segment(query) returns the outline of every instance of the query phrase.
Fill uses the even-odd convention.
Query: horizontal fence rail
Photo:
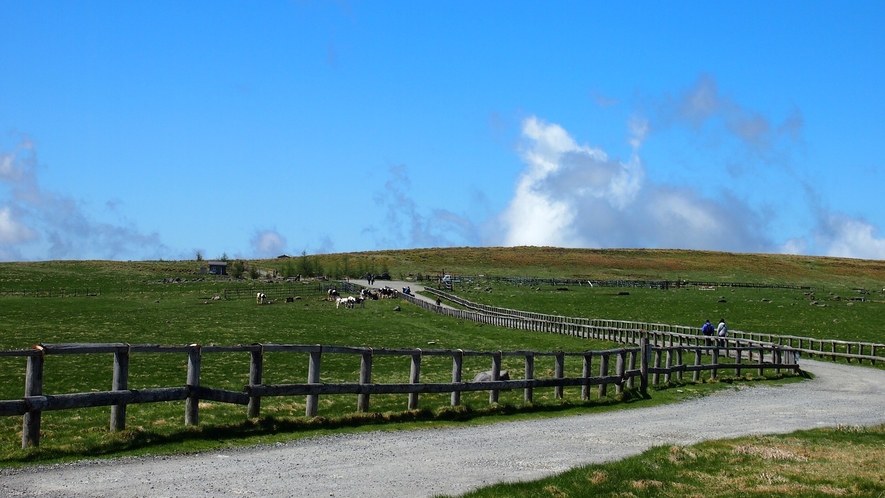
[[[42,411],[111,406],[110,431],[124,430],[126,422],[126,405],[185,400],[185,425],[199,424],[199,401],[205,400],[246,406],[246,417],[259,417],[262,396],[306,396],[305,416],[312,417],[318,414],[318,397],[322,395],[357,395],[357,412],[369,412],[370,396],[378,394],[400,394],[408,396],[408,410],[417,409],[420,393],[450,393],[452,406],[460,405],[462,392],[489,391],[489,403],[497,403],[500,390],[523,389],[525,402],[532,402],[534,389],[553,388],[555,398],[562,399],[564,388],[580,386],[582,399],[589,400],[594,385],[599,398],[607,396],[610,385],[618,395],[639,380],[639,389],[645,391],[649,384],[665,383],[690,371],[696,381],[702,371],[709,371],[712,379],[723,369],[733,369],[739,376],[742,369],[799,371],[792,350],[778,345],[746,347],[711,347],[707,345],[668,347],[657,345],[667,341],[651,334],[639,338],[639,347],[577,352],[549,351],[481,351],[438,349],[382,349],[342,346],[262,344],[228,346],[202,345],[165,346],[112,343],[43,344],[28,350],[0,350],[0,356],[27,358],[24,396],[20,400],[0,400],[0,416],[23,416],[22,448],[39,446]],[[51,368],[53,355],[107,354],[113,356],[112,390],[62,394],[43,393],[44,368]],[[128,389],[129,366],[132,355],[162,353],[187,355],[187,366],[184,385],[143,389]],[[201,385],[200,374],[202,355],[214,353],[241,353],[250,355],[249,382],[240,392]],[[264,372],[264,355],[269,352],[298,353],[308,355],[308,375],[305,383],[267,385],[262,383]],[[361,355],[359,378],[352,382],[322,383],[321,378],[322,357],[328,355]],[[379,356],[404,356],[410,358],[409,383],[373,383],[372,378],[372,360]],[[442,356],[452,358],[451,382],[421,382],[421,359],[429,356]],[[466,381],[462,379],[464,357],[488,357],[491,361],[487,381]],[[524,358],[524,379],[501,379],[501,359],[514,356]],[[553,378],[535,378],[535,358],[552,357],[555,363]],[[582,375],[577,377],[564,376],[566,357],[579,358],[582,362]],[[713,362],[701,363],[701,354],[711,355]],[[693,357],[693,362],[684,364],[683,357]]]

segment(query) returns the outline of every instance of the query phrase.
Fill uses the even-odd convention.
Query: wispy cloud
[[[0,183],[5,187],[6,195],[0,196],[0,259],[12,260],[33,259],[75,259],[104,258],[111,259],[161,257],[169,251],[161,242],[158,234],[142,234],[130,223],[115,224],[97,221],[89,217],[81,203],[71,197],[41,189],[38,179],[39,162],[34,144],[26,137],[22,137],[12,150],[0,152]]]
[[[654,118],[656,126],[663,128],[675,126],[687,126],[700,136],[704,135],[719,148],[727,137],[737,141],[741,150],[767,162],[782,160],[785,147],[789,147],[801,139],[801,132],[804,125],[804,119],[800,110],[796,108],[779,124],[774,123],[770,117],[739,103],[720,92],[717,80],[711,75],[701,74],[691,87],[683,91],[654,100],[652,105],[656,110]]]
[[[406,166],[399,165],[389,168],[390,177],[385,183],[383,190],[375,193],[374,202],[385,209],[384,223],[380,226],[373,225],[363,230],[364,234],[372,236],[378,248],[403,247],[447,247],[455,245],[478,245],[480,241],[479,229],[469,218],[441,208],[421,208],[411,196],[411,182]]]

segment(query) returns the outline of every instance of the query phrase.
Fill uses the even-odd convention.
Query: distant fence
[[[341,283],[320,281],[315,281],[309,283],[291,282],[269,283],[260,283],[251,285],[247,287],[240,287],[226,288],[222,290],[221,297],[225,299],[250,299],[254,300],[258,292],[264,293],[268,299],[275,300],[281,300],[290,297],[294,298],[299,297],[314,297],[325,296],[328,288],[338,288]]]
[[[596,279],[552,278],[504,276],[474,276],[464,275],[454,279],[455,286],[483,282],[502,282],[519,285],[538,286],[542,285],[557,286],[580,286],[603,287],[638,288],[667,289],[685,287],[716,287],[749,288],[789,289],[798,290],[812,290],[813,287],[787,284],[736,282],[718,282],[683,280],[672,280]],[[428,277],[427,281],[440,283],[440,279],[435,277]],[[442,285],[451,289],[453,285]]]
[[[227,299],[241,299],[245,298],[254,299],[257,292],[265,293],[270,299],[283,299],[287,297],[306,296],[320,296],[330,287],[337,288],[341,283],[332,281],[312,281],[308,282],[292,281],[281,281],[269,283],[262,280],[240,282],[240,285],[220,287],[219,283],[200,282],[206,285],[214,285],[218,288],[205,290]],[[50,298],[55,297],[90,297],[118,293],[122,294],[133,293],[144,293],[151,283],[138,287],[103,288],[99,286],[91,287],[51,288],[46,289],[34,288],[0,288],[0,297]],[[165,285],[164,290],[184,289],[187,283],[170,282],[155,285]]]
[[[43,289],[30,289],[0,288],[0,297],[9,297],[13,296],[20,297],[87,297],[98,296],[102,294],[102,288],[98,286],[94,287],[55,288]]]
[[[199,400],[206,400],[247,406],[247,417],[259,417],[262,396],[306,396],[306,417],[317,416],[319,395],[357,395],[357,411],[368,412],[371,394],[408,394],[408,409],[417,409],[419,393],[451,393],[451,405],[459,405],[461,392],[489,390],[489,403],[497,403],[499,390],[523,389],[525,402],[532,402],[535,388],[553,388],[555,397],[563,398],[563,387],[580,386],[582,399],[590,399],[592,385],[596,386],[599,398],[606,396],[610,384],[618,394],[625,388],[633,388],[636,377],[640,379],[640,390],[644,391],[650,383],[668,382],[675,376],[681,380],[684,373],[691,372],[697,381],[701,371],[708,371],[713,379],[721,369],[733,369],[738,376],[744,369],[758,369],[760,374],[766,369],[799,371],[790,349],[775,346],[712,348],[707,346],[656,347],[663,339],[652,334],[639,339],[639,347],[584,352],[480,351],[440,349],[379,349],[341,346],[260,344],[231,346],[173,346],[112,344],[43,344],[32,349],[0,351],[0,357],[27,357],[24,398],[0,401],[0,416],[23,416],[22,448],[39,446],[42,411],[111,406],[110,431],[124,430],[126,422],[126,405],[185,400],[185,425],[199,424]],[[112,390],[64,394],[43,394],[43,379],[48,357],[56,355],[97,354],[113,354]],[[186,382],[179,386],[141,389],[128,389],[130,355],[141,353],[187,354]],[[249,382],[241,391],[218,389],[200,384],[202,354],[241,353],[250,355]],[[263,385],[264,354],[268,352],[307,353],[309,362],[306,383]],[[321,362],[323,355],[361,355],[358,382],[321,383]],[[411,357],[408,383],[372,383],[372,358],[381,355],[396,355]],[[421,359],[426,356],[446,356],[452,358],[451,382],[436,383],[421,382]],[[463,359],[470,356],[483,356],[491,359],[491,381],[475,382],[461,380]],[[500,380],[501,358],[507,356],[523,357],[525,366],[523,379]],[[554,357],[554,378],[535,378],[535,357]],[[581,357],[583,374],[579,377],[564,377],[565,357]],[[593,358],[599,359],[598,376],[593,376]],[[701,354],[712,356],[712,363],[702,363]],[[685,355],[693,357],[692,363],[682,362]]]
[[[569,317],[516,310],[475,303],[452,294],[426,287],[426,292],[436,295],[484,317],[478,318],[468,314],[460,314],[463,310],[434,309],[442,313],[506,327],[533,330],[606,340],[613,342],[636,344],[642,333],[663,334],[678,344],[694,341],[693,345],[699,345],[704,340],[699,327],[617,320]],[[729,330],[728,345],[736,347],[759,345],[764,346],[772,345],[784,347],[812,357],[835,360],[841,358],[849,362],[853,360],[860,363],[865,360],[873,364],[879,361],[885,361],[885,344],[856,341],[849,341]],[[411,297],[410,301],[418,303],[419,299]]]

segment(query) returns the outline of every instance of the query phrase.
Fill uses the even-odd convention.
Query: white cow
[[[267,304],[268,300],[266,294],[259,291],[256,295],[256,303],[259,304]]]
[[[353,305],[356,299],[351,296],[347,297],[340,297],[336,299],[336,308],[340,308],[342,305],[346,308],[353,308]]]

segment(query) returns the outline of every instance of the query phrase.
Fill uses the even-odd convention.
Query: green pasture
[[[90,297],[1,297],[3,321],[0,325],[0,349],[24,349],[38,343],[103,342],[174,345],[197,344],[311,344],[397,348],[468,349],[480,351],[518,350],[573,351],[610,348],[611,344],[556,335],[522,332],[443,317],[398,300],[371,301],[354,309],[336,309],[334,304],[317,295],[289,303],[281,299],[270,305],[257,305],[254,299],[208,301],[199,289],[173,293],[164,288],[162,293],[106,293]],[[105,446],[114,438],[107,432],[109,408],[44,412],[40,451],[76,454]],[[44,394],[58,394],[111,389],[112,354],[83,355],[47,355],[45,362]],[[130,389],[184,385],[186,377],[186,354],[133,354],[130,360]],[[164,437],[183,431],[183,402],[130,405],[127,409],[127,427],[136,432],[146,431]],[[246,353],[203,353],[201,385],[238,390],[248,383],[250,355]],[[266,353],[263,372],[265,384],[303,383],[307,380],[308,354]],[[18,399],[23,395],[26,359],[0,356],[0,399]],[[325,355],[322,360],[322,382],[355,382],[359,380],[359,355]],[[379,383],[408,382],[410,360],[408,356],[375,356],[372,379]],[[201,402],[200,424],[213,427],[244,423],[244,406]],[[305,415],[304,396],[262,399],[262,416],[292,419]],[[20,452],[21,417],[0,418],[0,455],[15,459]],[[319,415],[330,420],[355,413],[357,397],[350,395],[320,397]],[[451,381],[451,357],[424,356],[420,371],[424,380],[444,382]],[[399,413],[407,410],[407,396],[373,395],[370,409],[375,413]],[[469,409],[488,408],[488,392],[464,393],[461,402]],[[449,395],[421,395],[420,407],[435,411],[449,405]],[[489,357],[465,357],[464,377],[492,366]],[[538,358],[535,375],[553,375],[553,358]],[[522,391],[501,392],[500,404],[522,405]],[[520,357],[503,359],[503,367],[521,376],[524,362]],[[538,390],[534,400],[539,404],[553,402],[552,390]],[[568,375],[581,375],[580,358],[566,363]],[[566,402],[581,402],[579,389],[567,390]]]
[[[885,458],[885,426],[869,428],[844,427],[803,431],[782,435],[753,436],[723,441],[711,441],[689,446],[662,446],[616,462],[581,467],[547,478],[531,482],[494,485],[464,494],[464,498],[504,497],[521,498],[542,498],[584,496],[605,497],[787,497],[849,496],[878,498],[885,495],[882,463]]]
[[[475,302],[507,308],[566,316],[626,320],[700,327],[707,318],[715,325],[723,317],[731,330],[831,339],[885,343],[885,297],[879,292],[863,294],[851,289],[831,290],[825,287],[803,290],[768,288],[734,288],[722,286],[712,290],[700,290],[696,287],[663,290],[643,288],[625,288],[549,285],[530,286],[478,281],[456,287],[455,292],[460,296]]]
[[[200,262],[81,262],[0,263],[0,349],[27,348],[39,343],[106,342],[171,345],[276,343],[436,349],[572,351],[613,348],[613,344],[493,327],[442,317],[397,300],[370,301],[362,308],[343,310],[324,300],[317,283],[271,284],[256,279],[228,280],[199,274]],[[871,263],[844,268],[831,260],[659,251],[582,251],[524,248],[478,250],[467,248],[330,255],[312,259],[313,267],[367,269],[389,268],[393,278],[412,278],[444,268],[460,274],[510,276],[532,274],[570,278],[583,275],[650,279],[683,276],[715,281],[802,283],[815,286],[813,299],[804,290],[719,288],[714,291],[631,289],[581,286],[517,286],[492,279],[459,286],[455,292],[468,299],[503,307],[561,315],[699,326],[706,319],[726,318],[731,329],[883,343],[880,325],[885,307],[881,293],[868,294],[865,302],[851,300],[856,286],[875,289],[883,266]],[[461,408],[449,408],[449,395],[421,395],[419,412],[406,412],[407,396],[372,396],[370,414],[355,414],[356,396],[320,396],[319,418],[305,419],[305,397],[263,398],[261,419],[245,420],[245,407],[208,402],[201,403],[199,428],[184,428],[184,402],[129,405],[126,432],[115,434],[108,432],[109,407],[44,413],[40,449],[21,451],[21,417],[0,418],[0,464],[71,459],[87,456],[185,451],[277,441],[334,430],[364,430],[376,423],[396,422],[399,428],[446,422],[473,423],[505,415],[509,418],[612,408],[616,400],[646,405],[703,395],[718,386],[707,382],[677,390],[656,389],[646,399],[629,392],[623,397],[582,402],[579,388],[566,389],[565,400],[553,400],[553,389],[536,390],[534,406],[524,406],[521,391],[501,392],[499,405],[489,407],[487,392],[463,393]],[[54,394],[107,390],[111,387],[112,355],[47,356],[43,393]],[[180,386],[185,383],[187,355],[183,354],[132,354],[129,388]],[[249,353],[203,354],[202,385],[238,390],[249,381]],[[308,362],[307,354],[267,353],[263,377],[266,384],[306,382]],[[23,395],[25,359],[4,357],[0,359],[0,399],[18,399]],[[321,382],[358,381],[359,356],[324,355]],[[375,382],[407,382],[410,358],[376,356],[372,375]],[[424,356],[421,368],[422,380],[449,381],[451,374],[450,358]],[[260,306],[250,297],[257,288],[279,298],[292,293],[302,299]],[[465,358],[464,376],[491,366],[487,358]],[[283,270],[286,260],[248,261],[255,269]],[[553,358],[537,358],[536,376],[553,376]],[[523,358],[506,356],[502,367],[522,376]],[[566,360],[566,375],[580,375],[580,359]],[[232,296],[239,289],[241,298],[213,300],[213,296]],[[788,279],[791,271],[801,272],[800,278]]]

